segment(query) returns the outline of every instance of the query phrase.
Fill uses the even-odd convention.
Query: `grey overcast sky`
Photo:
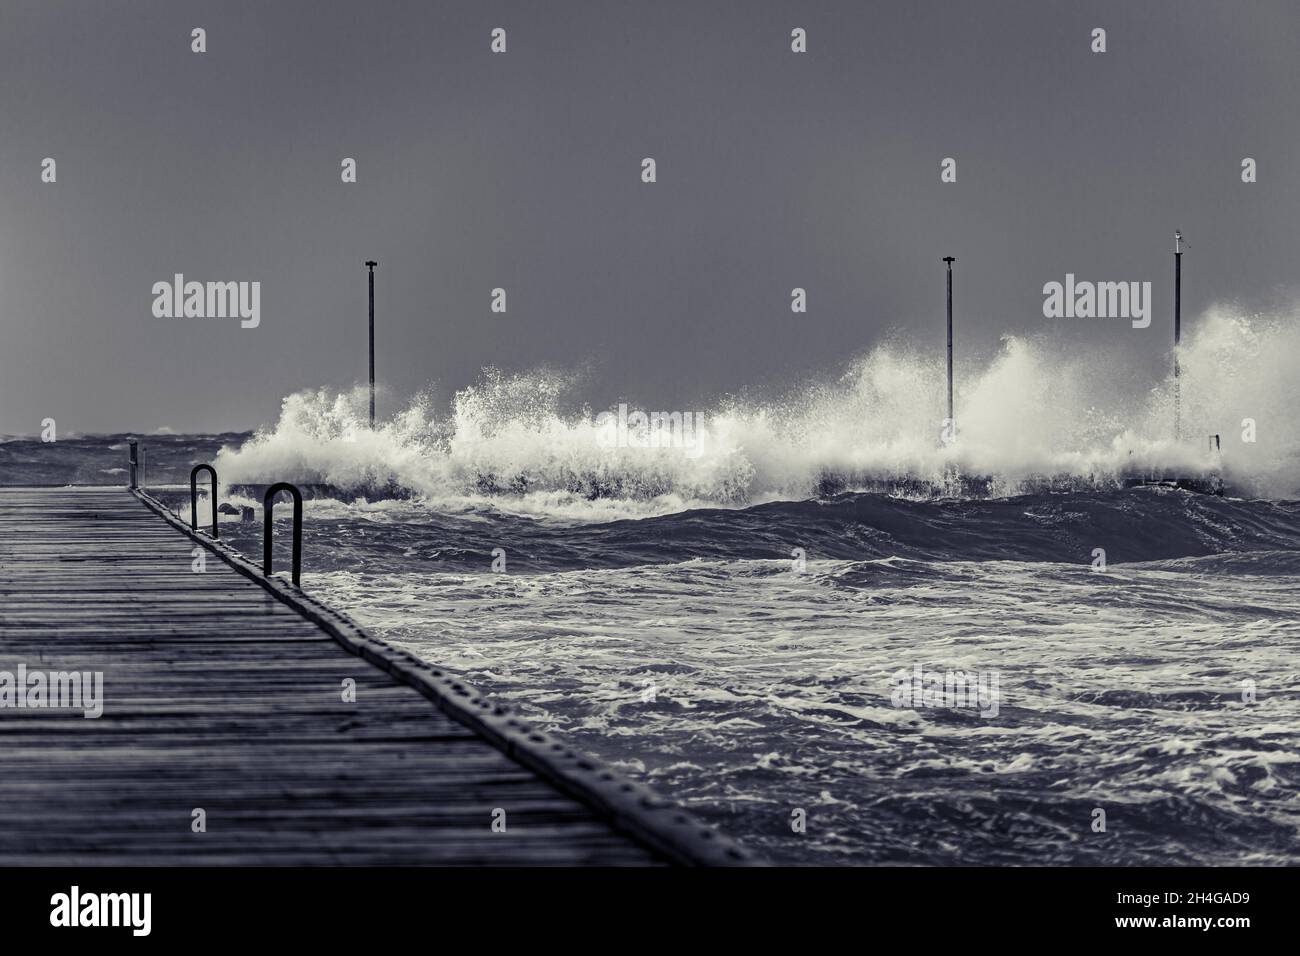
[[[366,379],[365,258],[377,258],[379,379],[398,398],[432,385],[441,403],[485,367],[592,366],[583,396],[599,408],[626,399],[669,409],[749,386],[778,386],[831,369],[895,331],[942,348],[944,254],[956,255],[958,343],[965,352],[992,352],[1001,334],[1051,331],[1082,350],[1121,342],[1158,371],[1169,342],[1173,228],[1186,233],[1184,321],[1217,299],[1266,307],[1292,294],[1300,207],[1300,3],[1288,0],[770,2],[766,0],[237,2],[0,0],[0,433],[35,434],[48,416],[65,432],[243,429],[276,419],[281,397],[304,386],[346,387]],[[1044,319],[1041,286],[1069,272],[1088,278],[1152,280],[1156,321],[1143,333],[1119,323]],[[245,331],[236,320],[154,318],[151,285],[180,271],[187,279],[261,281],[261,327]],[[790,313],[793,286],[808,289],[809,313]],[[507,289],[508,314],[489,312],[490,289]],[[940,161],[957,159],[958,183],[940,183]],[[492,28],[507,29],[508,53],[489,51]],[[358,160],[358,183],[340,182],[342,158]],[[1241,183],[1240,161],[1258,160],[1259,182]],[[792,28],[807,29],[808,53],[790,52]],[[659,182],[640,182],[640,161],[655,157]],[[57,184],[41,183],[42,158],[57,160]],[[1092,28],[1107,30],[1107,53],[1090,52]],[[191,53],[192,28],[207,30],[207,53]]]

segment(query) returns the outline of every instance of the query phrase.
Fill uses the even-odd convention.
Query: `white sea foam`
[[[684,802],[727,812],[727,829],[780,862],[1034,863],[1038,864],[1293,863],[1300,806],[1294,798],[1298,702],[1291,692],[1299,603],[1294,576],[1279,576],[1267,592],[1256,577],[1227,574],[1208,560],[1173,576],[1162,564],[1126,566],[1122,576],[1093,574],[1083,565],[1007,561],[933,564],[925,580],[845,587],[877,562],[810,561],[805,574],[791,574],[786,561],[708,561],[534,574],[446,574],[429,569],[362,577],[348,570],[311,574],[308,586],[384,637],[509,702],[528,718],[608,761],[640,760],[642,778]],[[894,671],[920,664],[932,669],[999,673],[1003,705],[996,718],[891,701]],[[1125,821],[1124,841],[1084,840],[1098,805]],[[817,826],[797,838],[769,823],[800,807],[818,806]],[[1276,617],[1267,639],[1242,640],[1225,653],[1225,643],[1265,612]],[[1258,684],[1258,699],[1247,704],[1242,695],[1247,679]]]
[[[216,464],[226,482],[292,481],[326,483],[354,492],[402,490],[450,504],[494,494],[499,506],[542,514],[600,511],[605,519],[623,514],[661,513],[701,504],[731,504],[810,495],[830,476],[834,487],[852,488],[872,481],[912,479],[940,484],[955,474],[993,477],[995,491],[1014,494],[1031,477],[1054,476],[1101,484],[1129,474],[1202,474],[1219,466],[1206,438],[1221,435],[1223,473],[1244,493],[1269,497],[1294,497],[1300,484],[1300,379],[1294,372],[1300,329],[1293,316],[1246,316],[1218,306],[1195,321],[1182,349],[1182,444],[1172,440],[1172,377],[1153,384],[1122,354],[1084,354],[1049,340],[1007,337],[992,360],[957,366],[957,442],[948,448],[939,441],[946,397],[941,357],[897,344],[877,346],[837,378],[809,383],[793,394],[761,400],[721,398],[696,427],[699,447],[619,447],[602,440],[596,416],[607,409],[580,406],[578,375],[547,370],[508,375],[488,369],[479,382],[458,392],[447,415],[439,417],[424,396],[372,431],[366,427],[366,392],[304,391],[285,398],[279,420],[238,449],[224,448]],[[1242,441],[1244,419],[1255,421],[1257,442]]]

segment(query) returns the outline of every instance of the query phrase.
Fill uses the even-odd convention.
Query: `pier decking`
[[[733,864],[751,862],[743,850],[662,799],[539,733],[430,665],[373,638],[345,618],[219,545],[192,533],[146,496],[116,488],[0,488],[0,672],[103,672],[103,714],[91,720],[79,710],[0,706],[0,864],[472,864],[641,865],[662,863]],[[194,571],[194,548],[204,547],[205,571]],[[345,701],[345,680],[355,680],[355,702]]]

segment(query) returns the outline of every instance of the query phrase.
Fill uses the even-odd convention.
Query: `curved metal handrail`
[[[192,469],[190,477],[191,505],[191,529],[197,533],[198,529],[197,518],[197,477],[200,471],[207,471],[211,476],[211,535],[214,540],[219,537],[218,526],[218,505],[217,501],[218,487],[218,478],[214,467],[208,464],[198,464]]]
[[[264,495],[264,558],[263,562],[264,576],[270,576],[272,572],[272,562],[273,500],[280,491],[288,491],[292,496],[294,505],[293,518],[292,581],[295,586],[299,585],[301,561],[302,517],[303,506],[301,493],[295,485],[287,482],[279,482],[269,486]]]

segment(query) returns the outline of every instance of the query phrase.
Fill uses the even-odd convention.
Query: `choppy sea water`
[[[896,523],[891,546],[870,516],[897,509],[859,495],[790,507],[783,522],[756,520],[762,508],[559,528],[497,513],[434,517],[413,506],[309,505],[305,587],[353,614],[365,626],[510,702],[539,724],[681,801],[777,862],[914,864],[1295,863],[1300,854],[1300,506],[1218,501],[1178,492],[1144,491],[964,506],[967,528],[991,509],[988,555],[943,554],[941,542]],[[917,667],[998,675],[999,708],[993,717],[973,707],[892,706],[896,673]],[[1128,537],[1090,537],[1083,514],[1122,513]],[[1154,536],[1175,517],[1198,528],[1197,535],[1172,541]],[[261,534],[233,524],[226,537],[256,554]],[[916,522],[956,506],[934,502],[902,508]],[[1092,548],[1111,545],[1106,571],[1093,568]],[[504,549],[505,570],[491,571],[494,548]],[[805,547],[802,570],[788,552]]]

